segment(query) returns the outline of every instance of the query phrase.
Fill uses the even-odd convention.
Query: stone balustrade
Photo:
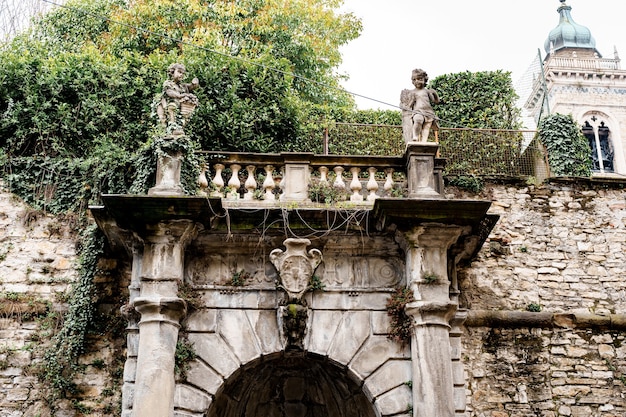
[[[199,177],[200,194],[220,198],[228,202],[246,202],[263,205],[277,205],[287,202],[310,203],[315,202],[328,204],[344,201],[355,204],[372,205],[378,197],[442,198],[443,181],[442,176],[444,160],[436,157],[438,145],[434,143],[409,144],[404,156],[355,156],[317,155],[310,153],[259,154],[203,151],[200,156],[206,160],[206,167]]]
[[[589,70],[620,70],[620,59],[594,58],[560,57],[550,57],[547,64],[548,66],[562,68],[570,68]]]

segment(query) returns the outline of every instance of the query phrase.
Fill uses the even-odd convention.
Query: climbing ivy
[[[589,177],[591,174],[592,163],[590,158],[591,152],[589,145],[580,128],[573,119],[571,115],[555,114],[542,119],[539,125],[539,135],[542,142],[547,147],[550,168],[553,175],[560,176],[568,176]]]
[[[53,337],[51,345],[45,352],[39,377],[50,389],[47,400],[52,408],[56,400],[78,392],[74,378],[81,369],[78,359],[85,350],[85,341],[89,330],[94,324],[95,287],[94,278],[98,270],[98,259],[103,253],[105,240],[103,233],[93,224],[85,229],[81,239],[79,277],[73,287],[68,302],[68,310],[64,318],[62,327]]]

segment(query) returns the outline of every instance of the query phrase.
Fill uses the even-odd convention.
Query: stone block
[[[209,394],[214,395],[225,381],[216,372],[201,361],[196,360],[190,363],[190,367],[187,373],[187,381],[197,387],[200,388]]]
[[[410,381],[412,381],[412,369],[410,360],[390,360],[372,374],[372,375],[365,379],[364,385],[364,389],[367,395],[372,399],[374,399],[386,392],[391,390],[398,386],[405,385]]]
[[[304,378],[293,376],[294,377],[289,377],[284,381],[282,390],[285,401],[289,402],[290,401],[302,401],[304,395],[306,391],[306,382]]]
[[[204,291],[202,298],[205,305],[212,308],[225,309],[275,309],[279,302],[279,297],[281,297],[282,293],[274,290],[270,291],[265,290],[239,289],[237,288],[232,290],[219,290],[209,289]]]
[[[226,342],[217,334],[189,334],[188,339],[192,343],[197,354],[203,360],[225,379],[239,368],[240,363]]]
[[[138,331],[134,331],[130,332],[130,330],[127,335],[127,356],[130,357],[136,357],[138,353],[139,341],[139,335]]]
[[[552,391],[554,396],[559,397],[563,397],[574,398],[578,395],[588,395],[591,391],[591,387],[584,385],[566,385],[562,386],[554,387]]]
[[[311,308],[318,310],[373,310],[386,311],[386,304],[389,297],[389,292],[351,292],[347,291],[339,292],[332,292],[320,292],[313,295],[312,299]]]
[[[134,395],[135,389],[134,384],[128,383],[124,383],[122,387],[122,410],[130,410],[132,407],[134,399]]]
[[[455,387],[453,394],[454,396],[454,400],[455,410],[457,413],[465,411],[466,407],[467,397],[465,393],[465,388],[463,387]]]
[[[593,415],[593,413],[591,407],[587,406],[572,406],[571,409],[571,417],[588,417]]]
[[[329,348],[328,355],[331,359],[346,366],[352,359],[361,346],[369,336],[371,332],[370,319],[370,313],[367,311],[358,311],[356,312],[348,312],[344,314]]]
[[[382,415],[394,415],[408,411],[413,405],[412,394],[410,388],[406,385],[402,385],[384,394],[377,398],[375,403]]]
[[[237,357],[240,363],[245,364],[261,356],[261,349],[255,333],[249,322],[245,311],[241,310],[221,310],[218,314],[218,331],[226,343],[230,346],[231,350]]]
[[[13,387],[12,389],[8,390],[7,394],[4,400],[6,403],[17,402],[21,402],[25,401],[29,398],[29,394],[30,390],[27,388],[19,388]]]
[[[125,361],[123,377],[124,382],[133,382],[135,381],[136,369],[137,362],[136,358],[127,358],[126,363]]]
[[[348,367],[363,380],[389,359],[398,358],[400,359],[407,358],[406,351],[402,348],[400,344],[389,339],[385,336],[370,336],[354,357]]]
[[[377,335],[388,335],[391,324],[390,317],[386,311],[374,311],[371,313],[372,329],[372,334]]]
[[[311,352],[326,356],[337,329],[342,320],[343,312],[335,310],[329,311],[312,311],[311,329],[309,330],[305,339],[306,349]]]
[[[584,356],[591,352],[589,352],[589,350],[584,348],[572,346],[566,346],[567,356],[572,357],[579,358]]]
[[[248,310],[246,313],[249,321],[257,337],[263,356],[277,352],[282,351],[284,347],[281,337],[281,332],[278,326],[277,314],[276,310]]]
[[[195,311],[185,319],[185,325],[186,329],[190,332],[215,332],[217,327],[217,310],[213,309],[202,309]]]
[[[174,403],[175,407],[179,407],[197,413],[205,413],[210,405],[212,401],[211,397],[205,393],[191,386],[183,384],[176,384],[174,399]]]

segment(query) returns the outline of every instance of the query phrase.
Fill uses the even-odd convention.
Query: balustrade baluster
[[[351,195],[350,200],[353,202],[359,202],[363,201],[363,197],[360,193],[362,189],[361,183],[359,179],[360,168],[356,167],[353,167],[349,170],[352,174],[352,180],[350,184],[350,188],[353,194]]]
[[[385,170],[386,176],[386,180],[384,184],[383,189],[388,196],[391,192],[393,188],[393,175],[394,169],[392,168],[388,168],[386,169]]]
[[[319,168],[320,176],[319,183],[328,185],[328,179],[327,177],[329,170],[326,166],[322,166]]]
[[[257,187],[257,183],[255,177],[255,173],[256,167],[253,165],[246,166],[247,174],[247,178],[244,184],[246,191],[243,197],[245,201],[246,200],[253,200],[254,196],[254,192],[256,191]]]
[[[369,175],[369,179],[367,183],[367,189],[369,193],[367,197],[367,201],[373,201],[378,197],[377,194],[376,194],[379,188],[378,182],[376,180],[375,175],[377,171],[378,170],[374,167],[369,167],[371,168],[368,168]]]
[[[222,172],[226,167],[222,164],[214,164],[215,174],[213,178],[212,183],[215,189],[211,192],[211,196],[216,197],[223,197],[222,190],[224,186],[224,180],[222,176]]]
[[[285,193],[285,168],[284,166],[281,166],[280,170],[281,172],[281,179],[279,183],[279,188],[281,191],[280,195],[279,196],[279,200],[283,200]]]
[[[336,175],[335,182],[334,180],[333,186],[337,188],[344,189],[346,188],[345,182],[343,178],[343,174],[344,168],[340,166],[335,166],[337,167],[332,168]]]
[[[274,165],[267,165],[264,167],[265,171],[265,179],[263,183],[263,187],[265,191],[265,195],[264,199],[266,203],[273,203],[275,199],[273,192],[276,186],[273,177]]]
[[[203,196],[207,196],[208,182],[208,180],[206,176],[207,167],[205,163],[202,163],[200,169],[200,173],[198,178],[197,181],[198,187],[199,185],[198,195]]]
[[[241,185],[239,178],[239,170],[241,169],[241,165],[237,164],[231,164],[230,167],[232,175],[228,182],[228,187],[232,190],[227,194],[227,198],[232,199],[239,199],[239,195],[238,191]]]

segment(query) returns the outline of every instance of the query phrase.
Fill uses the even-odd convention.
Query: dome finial
[[[551,44],[554,44],[554,52],[564,48],[579,48],[595,50],[595,41],[592,36],[590,31],[587,27],[577,24],[573,19],[571,15],[572,7],[567,5],[565,0],[559,0],[561,4],[557,11],[559,15],[559,24],[550,33],[544,44],[544,49],[550,54]]]

